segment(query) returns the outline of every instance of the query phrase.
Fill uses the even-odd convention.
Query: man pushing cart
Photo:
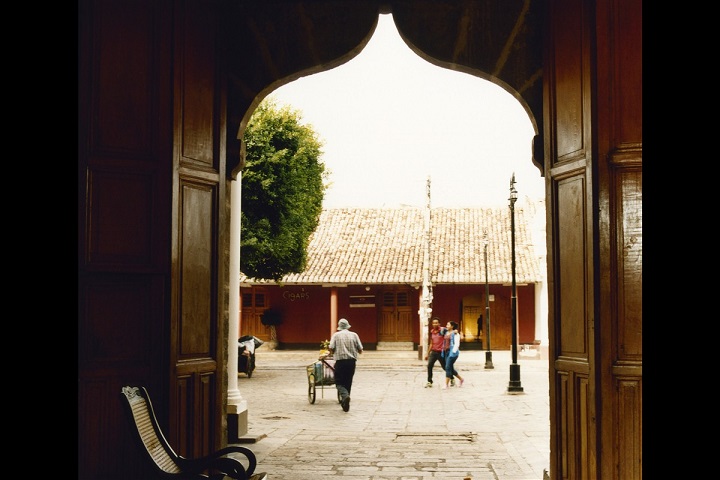
[[[320,367],[313,366],[313,372],[309,376],[309,394],[310,404],[315,402],[314,385],[322,379],[321,385],[330,384],[325,382],[334,382],[337,389],[339,402],[344,412],[348,412],[350,407],[350,395],[358,357],[363,351],[363,346],[358,335],[349,330],[351,326],[346,318],[342,318],[338,323],[337,331],[333,334],[328,346],[328,350],[333,355],[334,365],[329,364],[327,357],[320,356]],[[330,369],[332,373],[332,381],[330,377]],[[314,370],[318,368],[322,370]]]

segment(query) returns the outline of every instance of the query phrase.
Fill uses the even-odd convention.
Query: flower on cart
[[[327,339],[320,343],[320,356],[326,356],[330,354],[329,347],[330,341]]]

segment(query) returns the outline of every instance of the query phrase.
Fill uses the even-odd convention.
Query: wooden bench
[[[256,455],[249,449],[241,446],[228,446],[202,458],[189,459],[176,454],[167,441],[158,424],[148,392],[144,387],[124,386],[122,390],[121,397],[139,445],[146,453],[156,468],[159,478],[220,480],[226,477],[241,480],[268,480],[267,472],[254,473],[257,465]],[[230,455],[239,454],[244,457],[244,463]]]

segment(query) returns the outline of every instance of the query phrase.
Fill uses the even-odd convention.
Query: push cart
[[[324,386],[330,386],[335,385],[335,360],[329,357],[323,357],[312,364],[307,366],[308,384],[308,400],[310,404],[314,404],[316,399],[316,387],[320,385],[321,393],[321,398],[324,398]],[[337,395],[338,403],[342,400],[338,391]]]
[[[246,373],[248,378],[251,378],[255,367],[255,349],[262,345],[264,342],[256,337],[251,335],[246,335],[238,339],[238,373]]]

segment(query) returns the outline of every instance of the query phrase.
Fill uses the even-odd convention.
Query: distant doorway
[[[378,323],[378,342],[411,342],[413,339],[413,334],[412,327],[414,318],[410,300],[411,293],[410,289],[403,288],[385,291],[382,295],[382,303],[379,322]]]
[[[481,344],[483,339],[482,328],[482,324],[477,321],[482,316],[484,309],[482,306],[473,304],[466,304],[464,300],[462,311],[462,321],[461,325],[462,341],[465,342],[476,342]]]
[[[482,335],[478,328],[478,317],[484,313],[484,305],[482,295],[478,294],[471,294],[463,297],[461,302],[461,313],[460,330],[463,342],[480,342],[482,339]]]
[[[262,314],[269,308],[268,301],[269,297],[263,288],[252,287],[250,292],[242,293],[241,318],[241,323],[239,336],[252,335],[264,341],[271,341],[270,328],[261,323]]]

